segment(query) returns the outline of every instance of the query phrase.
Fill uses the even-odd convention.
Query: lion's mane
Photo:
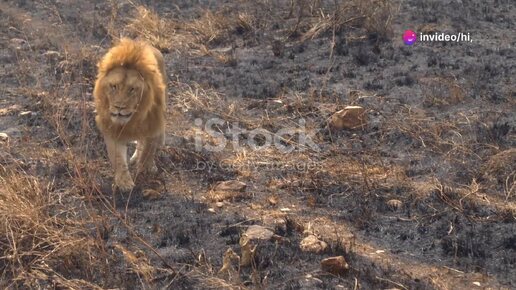
[[[163,130],[165,123],[165,110],[166,102],[165,97],[166,83],[166,77],[162,75],[162,71],[160,65],[155,49],[144,42],[123,38],[113,47],[108,51],[98,64],[98,73],[93,94],[94,96],[97,113],[96,120],[98,126],[102,133],[106,134],[117,140],[125,141],[154,136]],[[145,84],[142,97],[136,111],[128,123],[122,125],[113,123],[110,117],[109,102],[108,95],[104,92],[108,89],[102,81],[105,76],[112,70],[118,67],[130,69],[135,69],[142,77]]]

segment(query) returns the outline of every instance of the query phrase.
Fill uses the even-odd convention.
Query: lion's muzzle
[[[130,110],[119,107],[115,107],[110,109],[111,120],[115,123],[118,123],[123,124],[128,122],[131,118],[134,112]]]

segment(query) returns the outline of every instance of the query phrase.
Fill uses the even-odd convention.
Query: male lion
[[[96,122],[104,137],[109,158],[114,171],[114,184],[123,191],[130,191],[134,187],[134,183],[129,172],[127,161],[127,142],[137,140],[136,150],[130,160],[131,164],[137,163],[137,173],[148,171],[153,172],[157,170],[154,161],[154,155],[159,146],[164,144],[166,97],[166,84],[167,80],[164,65],[163,56],[158,50],[144,42],[123,38],[113,47],[106,54],[98,64],[98,73],[93,94],[97,111]]]

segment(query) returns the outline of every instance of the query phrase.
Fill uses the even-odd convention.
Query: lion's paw
[[[126,172],[119,173],[115,175],[115,185],[122,191],[126,191],[124,192],[131,191],[134,187],[135,185],[128,171],[124,171]]]

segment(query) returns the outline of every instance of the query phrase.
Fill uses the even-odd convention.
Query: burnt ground
[[[9,136],[0,143],[2,187],[2,208],[13,208],[13,216],[6,215],[0,247],[1,286],[12,288],[224,289],[229,288],[307,289],[516,289],[516,162],[515,133],[516,7],[512,1],[368,1],[61,1],[1,1],[0,61],[1,65],[0,131]],[[92,94],[96,61],[120,35],[148,39],[164,53],[169,78],[167,140],[158,157],[159,175],[138,179],[138,187],[129,195],[111,190],[111,174],[101,137],[95,127]],[[245,145],[249,136],[241,136],[241,149],[229,145],[219,152],[196,148],[196,138],[216,145],[217,141],[194,122],[199,118],[203,125],[212,117],[222,121],[217,127],[230,141],[232,128],[278,130],[304,126],[319,150],[292,141],[295,150],[287,154],[272,147],[256,150]],[[253,265],[218,273],[228,247],[240,255],[239,238],[250,225],[261,225],[273,230],[277,238],[260,244]],[[359,130],[335,132],[328,128],[328,117],[348,105],[360,105],[368,111],[368,126]],[[405,28],[421,32],[471,33],[472,43],[419,43],[407,47],[400,38]],[[27,210],[6,197],[10,191],[29,196],[43,205],[29,207],[42,215],[45,227],[28,226],[19,214]],[[350,268],[340,277],[321,271],[320,262],[325,257],[344,255]],[[321,254],[301,251],[300,241],[310,232],[329,245]],[[248,185],[243,193],[219,195],[214,190],[216,183],[236,179]]]

